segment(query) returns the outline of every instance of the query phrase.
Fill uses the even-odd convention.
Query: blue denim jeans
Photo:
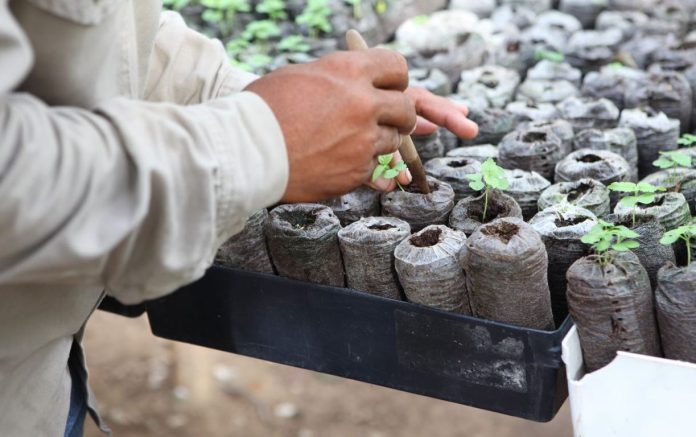
[[[87,409],[85,391],[77,376],[71,371],[72,382],[69,412],[65,430],[64,437],[83,437],[84,431],[84,425]]]

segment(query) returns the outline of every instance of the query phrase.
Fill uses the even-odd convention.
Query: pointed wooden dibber
[[[412,139],[409,135],[402,136],[402,143],[399,150],[403,159],[410,171],[414,181],[422,194],[429,194],[430,190],[422,163]],[[347,32],[346,36],[347,46],[349,50],[364,50],[369,48],[367,44],[358,31],[352,29]]]

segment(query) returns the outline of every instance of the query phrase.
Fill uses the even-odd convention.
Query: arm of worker
[[[9,11],[7,0],[0,0],[0,197],[0,281],[3,286],[57,283],[106,287],[110,293],[127,303],[160,296],[200,277],[208,267],[220,242],[243,227],[245,218],[254,211],[279,201],[287,188],[288,164],[283,134],[269,106],[254,93],[244,92],[200,105],[184,106],[119,99],[106,102],[91,111],[70,107],[50,107],[31,95],[14,91],[28,73],[33,59],[30,44]]]

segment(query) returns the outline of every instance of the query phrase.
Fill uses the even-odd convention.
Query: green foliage
[[[591,246],[593,250],[598,256],[599,265],[606,266],[613,261],[612,251],[617,252],[625,252],[640,246],[639,242],[633,240],[639,237],[639,234],[623,226],[618,226],[600,219],[597,224],[591,228],[589,232],[581,238],[582,242]]]
[[[687,262],[690,266],[692,258],[691,249],[691,239],[696,236],[696,224],[692,222],[692,223],[679,227],[673,230],[666,232],[659,242],[664,245],[672,245],[680,239],[685,241],[687,249]]]
[[[664,169],[668,169],[677,167],[690,168],[692,165],[692,160],[691,156],[685,154],[677,150],[678,151],[669,151],[665,152],[661,151],[659,159],[653,162],[653,165],[659,168]]]
[[[329,20],[331,14],[331,10],[328,5],[328,0],[308,0],[306,6],[301,15],[296,18],[296,23],[307,26],[312,36],[314,37],[318,36],[321,32],[327,33],[331,32],[333,28]]]
[[[287,12],[285,10],[285,0],[262,0],[256,7],[256,12],[268,15],[272,20],[284,20],[288,18]]]
[[[609,68],[616,70],[621,70],[623,67],[624,69],[624,64],[620,62],[616,61],[609,64],[608,65]]]
[[[386,0],[377,0],[375,3],[374,8],[376,12],[380,15],[385,14],[388,9],[388,1]]]
[[[399,161],[393,168],[391,165],[394,157],[393,153],[378,156],[378,166],[374,170],[371,178],[372,182],[376,181],[380,176],[387,180],[396,178],[399,174],[401,172],[407,169],[407,167],[404,161]],[[404,191],[402,186],[396,181],[400,189]]]
[[[679,139],[677,143],[678,143],[679,146],[689,147],[695,144],[696,144],[696,135],[691,134],[687,133],[684,133]]]
[[[535,52],[535,59],[539,61],[542,60],[547,60],[552,62],[559,63],[564,62],[565,58],[564,54],[559,52],[539,48]]]
[[[642,182],[638,183],[626,182],[614,182],[607,187],[614,192],[631,193],[631,195],[625,196],[621,199],[619,203],[624,206],[632,209],[632,222],[634,227],[636,223],[636,210],[638,204],[649,204],[655,201],[656,194],[655,193],[659,191],[662,192],[666,191],[664,187],[655,186],[651,184]]]
[[[163,6],[170,9],[175,10],[180,10],[189,5],[190,1],[188,0],[163,0]]]
[[[280,41],[277,47],[279,51],[288,52],[301,53],[305,53],[309,51],[311,47],[306,41],[304,37],[300,35],[292,35],[284,38]]]
[[[249,23],[242,34],[242,37],[248,41],[267,41],[270,39],[281,35],[281,31],[277,24],[270,20],[262,20]]]
[[[413,23],[420,25],[422,25],[428,22],[429,20],[429,16],[425,15],[419,15],[412,18]]]
[[[503,190],[508,188],[509,184],[505,174],[505,170],[498,166],[493,158],[489,158],[482,164],[480,173],[465,175],[469,181],[470,188],[476,191],[484,190],[484,207],[482,217],[482,221],[485,222],[488,208],[488,197],[491,189],[498,189]]]

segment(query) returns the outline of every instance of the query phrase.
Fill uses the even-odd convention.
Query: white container
[[[585,373],[579,338],[574,326],[562,342],[562,358],[566,365],[571,414],[575,437],[696,437],[696,364],[624,352],[620,352],[610,364],[590,374]]]

